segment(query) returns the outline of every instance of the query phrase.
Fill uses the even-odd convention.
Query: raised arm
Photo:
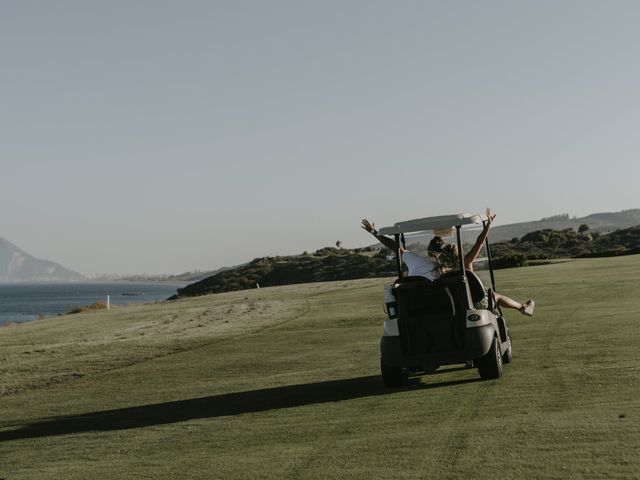
[[[496,215],[492,212],[490,208],[486,209],[487,220],[484,224],[484,228],[478,237],[473,247],[465,256],[464,261],[464,265],[465,269],[473,271],[473,262],[476,258],[481,250],[482,246],[486,239],[492,222]]]
[[[389,238],[378,234],[374,223],[370,223],[367,219],[363,219],[362,222],[361,228],[375,236],[383,245],[393,251],[395,251],[396,247],[396,242]],[[401,251],[405,251],[401,246],[400,249]]]

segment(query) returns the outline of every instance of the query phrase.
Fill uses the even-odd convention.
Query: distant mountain
[[[510,240],[514,238],[520,238],[531,232],[548,229],[557,230],[563,230],[569,228],[577,230],[580,225],[587,224],[591,232],[607,232],[630,227],[635,226],[640,224],[640,209],[631,209],[618,212],[595,213],[581,218],[571,217],[567,214],[558,215],[541,219],[541,220],[517,223],[498,226],[492,226],[490,236],[491,241],[496,242],[504,240]]]
[[[25,252],[4,238],[0,238],[0,282],[45,282],[80,281],[84,279],[83,275],[65,268],[58,264],[47,260],[38,259]]]

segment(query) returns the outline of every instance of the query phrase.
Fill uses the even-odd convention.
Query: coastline
[[[177,289],[185,285],[181,282],[136,282],[126,281],[92,282],[81,282],[56,283],[47,282],[27,283],[17,282],[0,284],[0,325],[22,323],[31,321],[41,318],[49,318],[68,313],[75,308],[88,306],[100,301],[109,301],[112,306],[125,306],[131,304],[153,303],[165,300],[176,293]]]

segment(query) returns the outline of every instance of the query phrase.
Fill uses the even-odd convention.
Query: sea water
[[[137,283],[113,282],[111,283],[77,283],[55,284],[0,284],[0,325],[14,322],[18,323],[33,320],[43,316],[53,316],[67,312],[75,307],[88,305],[100,301],[106,301],[109,294],[111,305],[125,305],[133,303],[141,303],[161,301],[175,294],[177,289],[185,284],[153,283]]]

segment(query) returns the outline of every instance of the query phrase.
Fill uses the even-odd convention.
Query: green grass
[[[640,367],[638,313],[640,309],[640,255],[609,259],[590,259],[497,272],[498,290],[523,301],[532,296],[537,302],[535,318],[507,314],[514,342],[514,361],[497,381],[480,381],[476,370],[452,368],[421,377],[420,382],[402,389],[384,390],[378,375],[378,341],[382,329],[382,279],[288,286],[185,299],[168,304],[137,306],[44,320],[0,329],[0,479],[256,478],[415,479],[547,478],[567,479],[640,478]]]

